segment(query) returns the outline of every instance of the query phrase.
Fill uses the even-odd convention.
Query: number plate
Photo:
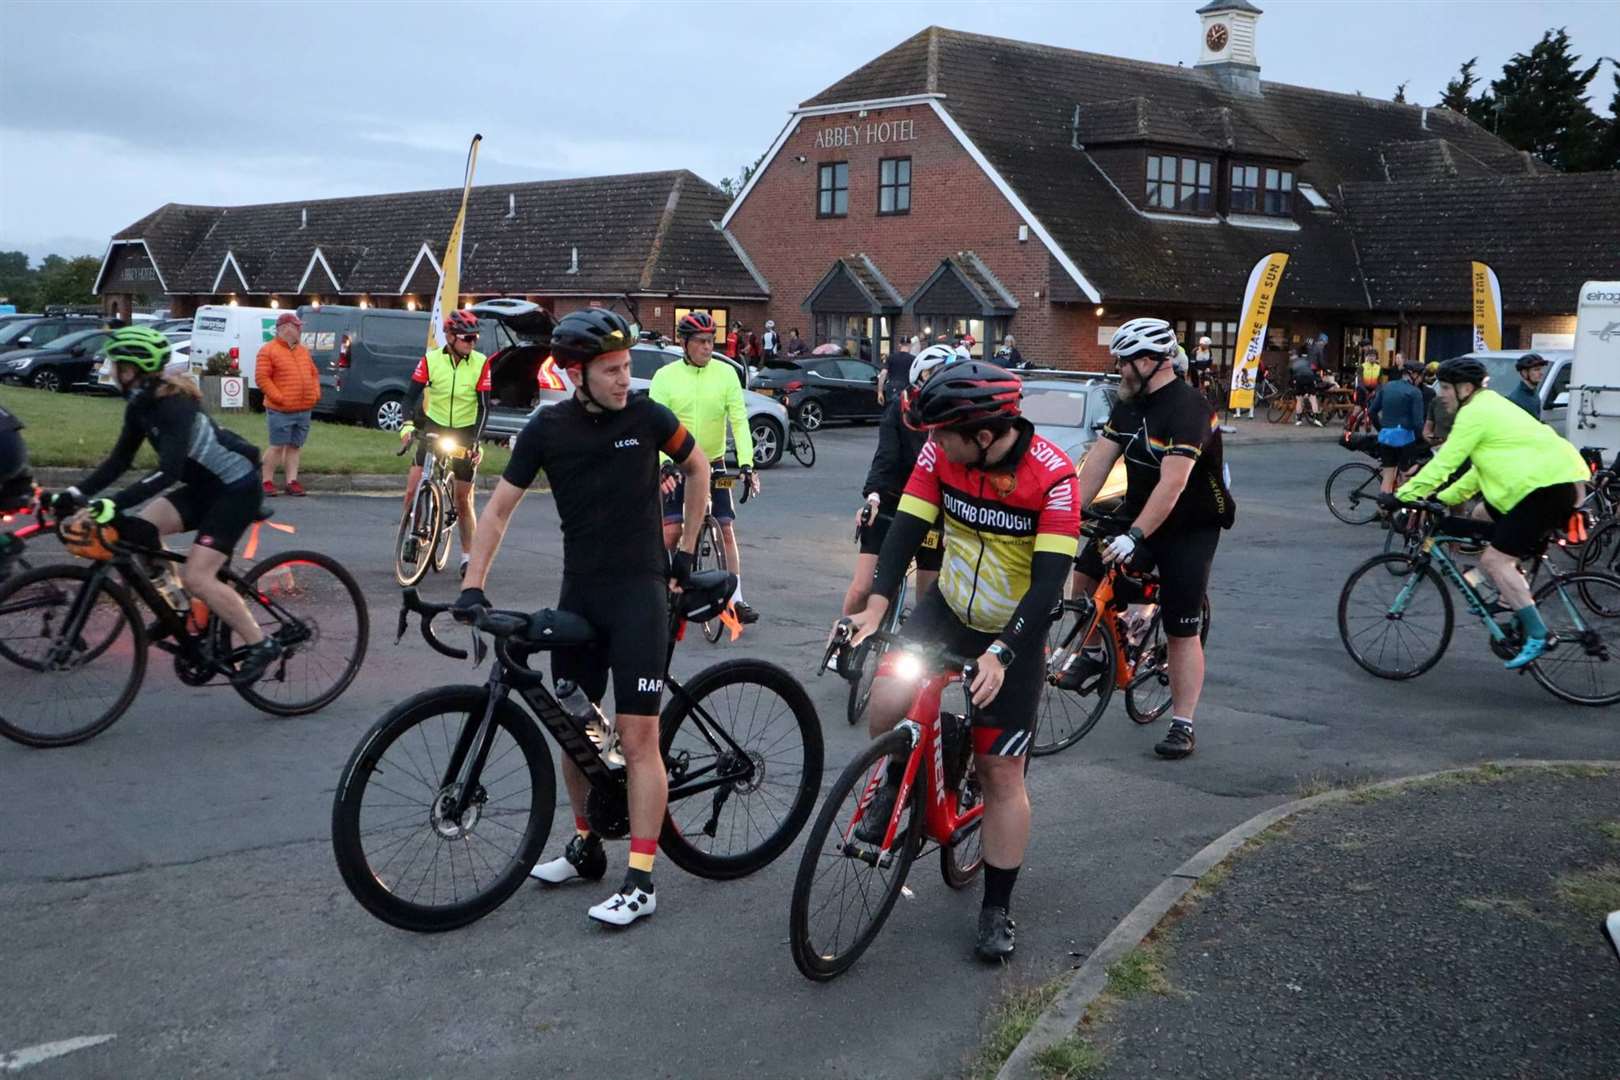
[[[713,488],[724,490],[729,490],[734,487],[736,478],[728,475],[726,476],[718,476],[713,479]]]
[[[932,549],[939,547],[940,543],[940,532],[937,528],[929,531],[925,536],[922,545],[923,548]]]

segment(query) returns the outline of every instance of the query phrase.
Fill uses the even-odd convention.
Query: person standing
[[[739,351],[741,344],[741,331],[745,328],[738,322],[732,326],[725,337],[724,354],[735,360],[739,357]]]
[[[1516,369],[1520,379],[1519,384],[1506,396],[1507,400],[1523,409],[1533,417],[1539,419],[1541,414],[1541,402],[1539,388],[1547,370],[1547,361],[1536,352],[1528,352],[1517,360]]]
[[[910,349],[902,348],[890,354],[878,375],[877,401],[881,405],[886,405],[889,399],[888,387],[904,388],[909,383],[911,366],[919,347],[919,339],[915,336],[908,340]]]
[[[1211,374],[1213,362],[1212,339],[1207,336],[1201,336],[1191,357],[1189,366],[1190,382],[1195,387],[1203,390]]]
[[[287,311],[277,318],[273,338],[262,346],[256,357],[255,382],[263,394],[270,445],[261,462],[262,489],[266,496],[276,496],[274,476],[278,465],[282,468],[286,482],[283,491],[293,497],[307,494],[298,479],[301,451],[309,434],[313,407],[320,399],[319,376],[311,355],[300,341],[301,321],[296,314]]]
[[[799,329],[795,327],[790,329],[785,349],[787,357],[799,357],[810,354],[810,346],[805,340],[801,338]]]
[[[777,331],[775,321],[768,319],[765,323],[765,328],[761,344],[761,358],[766,361],[776,359],[781,353],[781,338]]]

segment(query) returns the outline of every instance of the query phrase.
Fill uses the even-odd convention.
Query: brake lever
[[[395,642],[396,646],[400,643],[408,630],[408,625],[410,610],[406,602],[402,598],[402,604],[398,616]]]

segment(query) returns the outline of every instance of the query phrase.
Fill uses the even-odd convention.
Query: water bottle
[[[1130,648],[1135,649],[1141,644],[1151,623],[1156,608],[1153,604],[1131,607],[1124,617],[1126,637]]]
[[[601,712],[576,683],[566,679],[557,681],[555,685],[558,703],[572,718],[582,724],[587,724],[601,719]]]
[[[162,597],[177,614],[185,615],[189,610],[190,604],[189,599],[172,564],[165,563],[162,569],[155,575],[153,584]]]
[[[1488,611],[1498,607],[1500,596],[1493,583],[1482,573],[1478,567],[1473,567],[1463,574],[1463,578],[1475,592]]]

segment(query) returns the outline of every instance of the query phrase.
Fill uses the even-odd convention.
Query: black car
[[[869,362],[844,356],[812,356],[773,360],[756,374],[752,389],[782,402],[792,416],[807,430],[815,430],[828,420],[877,420],[882,411],[877,399],[878,368]]]
[[[70,332],[103,326],[101,320],[90,316],[48,315],[16,320],[0,325],[0,354],[20,349],[39,349]]]
[[[112,331],[99,328],[89,328],[75,331],[54,339],[44,347],[11,351],[0,355],[0,381],[14,382],[45,390],[65,392],[79,386],[97,386],[97,376],[102,363],[101,352]]]

